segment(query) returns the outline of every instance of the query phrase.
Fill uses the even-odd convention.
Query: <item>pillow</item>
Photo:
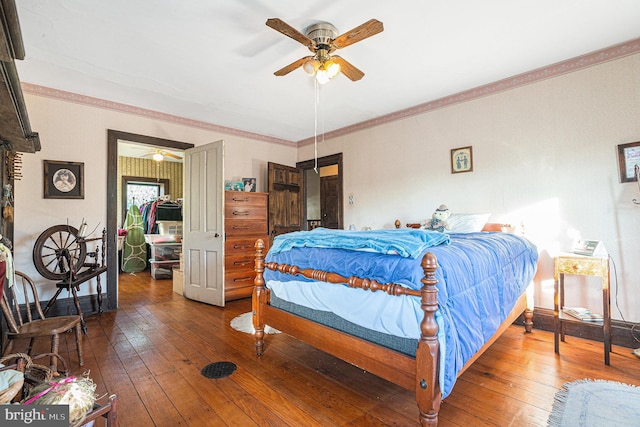
[[[447,220],[449,227],[449,232],[456,233],[461,233],[480,232],[488,220],[491,214],[459,214],[453,213]]]

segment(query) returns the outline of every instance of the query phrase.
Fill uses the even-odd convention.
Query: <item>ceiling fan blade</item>
[[[168,157],[174,158],[175,159],[182,160],[183,158],[183,157],[172,153],[166,152],[162,152],[162,155]]]
[[[340,49],[377,34],[383,31],[383,23],[375,19],[371,19],[363,24],[339,36],[330,43],[334,49]]]
[[[360,80],[364,76],[363,72],[341,57],[336,55],[332,56],[332,60],[336,63],[340,65],[340,70],[342,74],[343,74],[351,80],[356,81]]]
[[[283,34],[295,40],[304,45],[308,48],[313,51],[315,46],[315,42],[285,22],[278,18],[271,18],[266,20],[266,25]]]
[[[314,57],[312,56],[308,56],[301,58],[294,62],[286,66],[279,70],[274,73],[277,76],[283,76],[298,68],[302,66],[306,60],[311,59]]]

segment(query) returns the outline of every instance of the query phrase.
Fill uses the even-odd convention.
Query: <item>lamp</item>
[[[157,152],[153,154],[152,157],[153,160],[159,162],[163,160],[164,159],[163,155],[159,152]]]
[[[317,82],[321,84],[324,84],[337,75],[340,71],[340,66],[338,63],[334,62],[326,49],[319,49],[316,54],[316,55],[305,61],[302,67],[305,72],[306,73],[311,76],[315,75]]]

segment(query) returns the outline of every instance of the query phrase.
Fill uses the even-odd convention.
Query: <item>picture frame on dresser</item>
[[[256,178],[251,177],[253,178],[242,178],[245,193],[246,192],[256,192]]]
[[[84,163],[63,161],[43,160],[44,172],[43,170],[44,182],[44,189],[43,194],[44,198],[53,199],[84,199]]]
[[[638,181],[637,180],[636,166],[640,166],[640,141],[617,145],[618,151],[618,155],[620,179],[621,183]]]

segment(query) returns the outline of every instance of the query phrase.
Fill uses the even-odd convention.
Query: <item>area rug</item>
[[[562,389],[556,394],[551,415],[548,420],[548,426],[557,427],[572,427],[583,426],[587,427],[600,426],[612,427],[625,426],[640,426],[640,387],[611,381],[584,379],[564,384]]]
[[[232,328],[241,332],[252,334],[256,331],[253,326],[252,315],[251,311],[238,316],[231,320],[230,324]],[[266,334],[276,334],[281,332],[267,325],[265,325],[264,332]]]

